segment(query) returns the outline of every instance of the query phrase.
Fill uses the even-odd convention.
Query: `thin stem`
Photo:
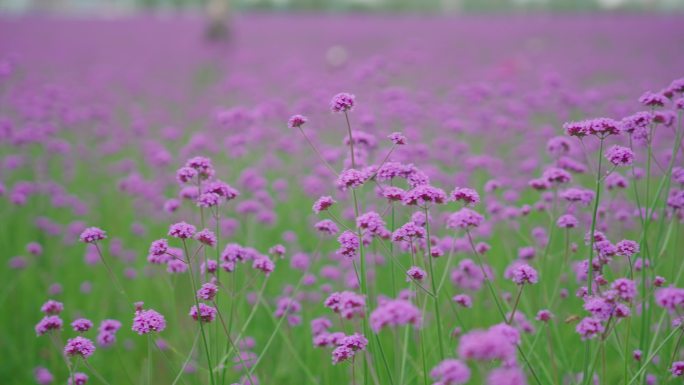
[[[523,292],[524,284],[523,285],[519,285],[520,287],[517,294],[511,313],[510,317],[507,323],[510,325],[513,322],[514,318],[517,308],[518,307],[522,292]]]
[[[328,163],[322,155],[317,148],[309,138],[304,131],[300,125],[299,129],[302,134],[310,146],[312,148],[319,158],[328,169],[335,175],[339,175],[337,171]]]
[[[603,151],[604,139],[600,137],[600,142],[598,158],[598,165],[596,173],[595,195],[590,234],[588,268],[587,266],[588,274],[588,292],[591,296],[593,289],[593,259],[594,249],[595,233],[597,218],[598,208],[600,200],[601,187],[601,168],[603,157]],[[583,375],[583,383],[588,385],[589,381],[590,360],[591,354],[591,341],[587,339],[585,349]]]
[[[426,219],[427,255],[431,281],[431,288],[433,295],[437,328],[437,332],[439,343],[440,360],[444,360],[445,356],[444,340],[442,334],[442,318],[440,313],[439,298],[439,294],[437,290],[433,265],[433,259],[431,251],[431,244],[429,218],[428,208],[425,205],[424,212]]]
[[[216,384],[215,383],[214,374],[212,368],[211,359],[209,349],[203,324],[200,314],[199,302],[197,298],[197,290],[195,282],[194,275],[192,267],[192,260],[188,259],[189,274],[191,282],[192,290],[192,296],[194,300],[198,317],[198,321],[205,349],[206,356],[209,369],[210,380],[212,385]],[[182,240],[184,250],[186,256],[189,256],[188,250],[187,243],[185,239]]]

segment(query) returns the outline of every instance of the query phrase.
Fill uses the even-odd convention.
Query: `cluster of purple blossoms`
[[[96,340],[99,346],[103,347],[107,347],[113,345],[116,340],[116,332],[120,329],[122,325],[120,321],[111,319],[107,319],[102,321],[98,329],[98,335]]]
[[[422,281],[427,275],[427,274],[424,270],[419,267],[415,266],[413,266],[408,269],[406,273],[407,275],[407,282],[414,281]]]
[[[350,111],[353,109],[355,102],[355,96],[351,94],[342,92],[334,95],[330,102],[330,108],[332,112],[336,113],[340,113]]]
[[[585,136],[592,135],[596,136],[600,138],[604,138],[610,135],[618,135],[620,132],[620,123],[610,118],[597,118],[588,120],[576,122],[569,122],[564,124],[563,127],[568,135],[578,137],[580,138]]]
[[[438,364],[437,366],[430,371],[430,375],[436,382],[432,385],[459,385],[467,383],[469,381],[471,374],[470,370],[466,364],[456,359],[446,359]]]
[[[329,219],[318,221],[314,226],[315,229],[322,234],[329,236],[335,235],[339,232],[339,228],[335,222]]]
[[[188,239],[192,238],[195,234],[196,230],[195,226],[192,225],[185,222],[177,222],[179,223],[172,224],[169,228],[168,235],[175,238],[182,239]]]
[[[585,317],[580,321],[576,327],[576,332],[581,336],[583,340],[591,339],[597,336],[605,331],[605,327],[600,319],[592,317]]]
[[[68,340],[64,348],[64,355],[71,357],[76,356],[80,356],[85,359],[89,357],[95,352],[95,347],[91,340],[81,336],[76,337]]]
[[[493,370],[488,374],[487,379],[487,385],[526,385],[527,383],[526,377],[524,371],[519,367],[515,365],[510,366],[505,366],[497,368]]]
[[[455,202],[462,202],[466,205],[474,205],[480,203],[480,197],[478,193],[474,189],[461,187],[456,187],[449,195],[450,199]]]
[[[343,291],[341,292],[333,292],[324,302],[324,306],[339,314],[343,319],[351,319],[355,316],[362,317],[365,315],[365,308],[366,304],[364,296],[355,293],[350,291]]]
[[[342,191],[345,191],[351,188],[354,189],[362,186],[368,179],[370,175],[365,172],[354,169],[348,169],[341,172],[336,182],[336,186]]]
[[[206,323],[212,322],[215,319],[217,312],[216,308],[210,306],[200,302],[198,306],[194,305],[190,308],[189,315],[196,321],[200,321]]]
[[[139,307],[136,311],[133,319],[132,330],[136,332],[140,335],[144,335],[153,332],[162,332],[166,327],[166,321],[164,316],[152,309],[144,310]]]
[[[279,318],[286,317],[289,325],[294,326],[301,324],[301,318],[300,313],[302,309],[301,303],[295,299],[290,297],[282,297],[277,300],[276,309],[274,313],[275,317]]]
[[[652,107],[663,107],[668,102],[668,98],[661,94],[648,91],[643,94],[643,95],[639,97],[638,101],[645,106]]]
[[[275,263],[265,255],[259,255],[253,259],[252,264],[252,268],[253,268],[262,272],[268,277],[275,269]]]
[[[37,384],[42,385],[48,385],[52,384],[54,380],[54,376],[52,374],[47,368],[42,367],[38,367],[34,369],[34,378]]]
[[[402,204],[407,205],[417,205],[423,207],[429,204],[444,204],[447,199],[447,194],[441,189],[425,184],[419,185],[404,193],[402,201]]]
[[[86,243],[95,243],[99,241],[103,240],[107,238],[105,231],[102,230],[96,227],[91,227],[84,229],[79,238],[81,242]]]
[[[51,331],[56,330],[61,330],[63,326],[63,321],[59,316],[55,315],[47,315],[40,320],[35,326],[35,331],[38,336],[41,336]]]
[[[425,238],[426,232],[424,228],[412,221],[408,222],[397,229],[393,232],[391,237],[392,241],[397,242],[404,241],[411,242],[417,239],[421,239]]]
[[[497,324],[486,330],[474,330],[469,332],[461,337],[457,351],[460,358],[468,360],[487,361],[498,360],[508,364],[516,363],[516,347],[520,342],[520,336],[518,331],[513,327],[506,324]]]
[[[673,362],[671,366],[670,371],[673,377],[680,377],[684,376],[684,361],[675,361],[677,362]]]
[[[351,231],[347,230],[342,233],[338,238],[338,241],[340,245],[339,250],[338,248],[337,253],[346,257],[351,258],[355,257],[360,246],[359,238],[357,234]]]
[[[615,166],[628,166],[632,164],[634,160],[634,154],[632,150],[626,147],[614,145],[607,150],[605,156],[608,161]]]
[[[514,283],[518,285],[531,284],[536,284],[538,281],[538,274],[536,270],[530,266],[523,263],[519,263],[511,268],[507,275]]]
[[[353,358],[357,353],[366,349],[368,341],[364,336],[358,333],[353,333],[355,334],[344,336],[337,341],[337,346],[332,353],[332,360],[333,364],[337,364],[341,362],[346,361]]]
[[[305,116],[297,114],[290,117],[287,124],[289,128],[298,128],[304,125],[308,120]]]
[[[57,315],[59,314],[63,311],[64,307],[62,303],[54,300],[47,300],[41,307],[41,312],[45,313],[47,315]]]
[[[84,318],[81,318],[74,320],[71,324],[72,329],[76,332],[81,333],[87,332],[89,330],[93,327],[93,323],[89,320]]]
[[[595,195],[593,191],[585,189],[577,188],[569,188],[559,193],[559,197],[563,199],[568,202],[575,203],[579,203],[586,206],[590,204],[593,200]]]
[[[680,288],[672,287],[665,288],[660,288],[655,291],[655,301],[657,305],[667,310],[672,313],[678,313],[684,310],[684,289]]]
[[[466,294],[458,294],[453,297],[452,300],[456,303],[465,308],[471,308],[472,306],[472,300],[470,296]]]
[[[476,228],[480,226],[484,220],[484,217],[480,214],[468,208],[464,207],[458,211],[450,214],[447,220],[447,228],[454,229],[463,229],[467,230],[472,228]]]
[[[209,179],[216,173],[209,158],[198,156],[188,159],[184,167],[192,168],[197,171],[197,173],[201,179]]]
[[[335,202],[335,201],[332,197],[328,196],[322,196],[314,203],[313,208],[314,213],[318,214],[322,211],[324,211],[331,207],[332,207]]]
[[[380,303],[378,307],[372,311],[369,319],[371,328],[375,333],[379,333],[382,328],[389,327],[396,327],[406,325],[412,325],[416,328],[420,327],[422,323],[422,317],[420,309],[407,300],[401,299],[391,299]]]
[[[402,133],[398,132],[392,132],[388,137],[394,145],[406,145],[407,141],[407,139]]]
[[[494,277],[493,273],[490,267],[484,264],[482,268],[470,259],[463,259],[451,273],[451,280],[455,286],[463,289],[477,291],[481,289],[486,278],[492,280]]]
[[[385,239],[390,237],[390,233],[385,226],[385,222],[382,218],[378,213],[373,211],[369,211],[369,212],[362,214],[357,217],[356,222],[357,227],[364,230],[368,233],[374,236]]]
[[[213,301],[213,300],[218,292],[218,288],[214,282],[207,282],[202,285],[200,289],[198,289],[197,294],[197,298],[206,301]]]
[[[79,372],[77,372],[70,376],[67,382],[67,385],[84,385],[88,383],[89,377],[85,373]]]
[[[200,231],[196,233],[195,232],[194,238],[202,244],[206,246],[212,247],[216,246],[217,242],[217,239],[216,235],[210,230],[208,229],[204,229]]]

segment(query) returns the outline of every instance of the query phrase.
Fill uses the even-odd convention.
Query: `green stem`
[[[215,385],[214,373],[210,355],[209,349],[202,319],[201,321],[200,313],[199,302],[197,298],[197,290],[192,267],[192,260],[190,260],[189,255],[187,244],[185,239],[183,239],[183,246],[186,256],[188,256],[188,262],[189,272],[192,290],[192,296],[194,300],[198,317],[198,321],[205,350],[210,378],[211,385]]]
[[[444,342],[443,335],[442,318],[440,313],[439,298],[439,294],[437,291],[435,276],[433,265],[433,258],[431,254],[431,246],[429,218],[428,208],[425,205],[424,212],[426,219],[427,255],[431,281],[431,287],[434,301],[435,313],[437,325],[437,332],[439,343],[440,360],[444,360],[445,356]]]

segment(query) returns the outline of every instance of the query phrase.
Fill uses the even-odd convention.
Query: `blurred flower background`
[[[682,150],[684,102],[684,0],[0,0],[0,310],[0,384],[167,384],[504,385],[675,384],[684,376],[684,154]]]

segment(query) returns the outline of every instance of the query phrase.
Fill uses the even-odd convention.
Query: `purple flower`
[[[177,170],[176,174],[176,178],[178,182],[183,183],[187,183],[192,182],[194,178],[198,175],[198,171],[193,168],[189,167],[182,167]]]
[[[553,315],[549,310],[543,309],[538,312],[535,318],[537,320],[543,322],[549,322],[553,316]]]
[[[291,128],[298,128],[305,124],[308,120],[305,116],[296,114],[290,117],[288,121],[288,127]]]
[[[179,223],[172,224],[169,229],[168,235],[175,238],[184,239],[188,239],[193,237],[196,231],[196,227],[185,222],[177,222]]]
[[[324,211],[331,207],[336,201],[331,197],[329,196],[322,196],[314,203],[313,208],[314,213],[318,214],[322,211]]]
[[[166,322],[164,316],[153,310],[141,310],[136,311],[131,329],[141,335],[147,334],[153,332],[160,332],[164,330],[166,326]]]
[[[471,373],[467,365],[460,361],[455,359],[446,359],[438,364],[438,365],[431,370],[430,375],[439,385],[458,385],[465,384],[470,379]]]
[[[345,319],[351,319],[356,315],[362,317],[365,313],[365,300],[364,296],[348,291],[344,291],[342,292],[333,292],[324,302],[324,306],[339,314]]]
[[[424,206],[428,204],[442,204],[446,202],[447,198],[446,193],[441,189],[425,184],[416,186],[410,190],[405,192],[402,200],[402,204],[407,205],[413,205]]]
[[[47,385],[51,384],[54,380],[54,378],[50,371],[46,368],[42,367],[38,367],[34,369],[34,377],[36,382],[40,385]]]
[[[59,316],[55,315],[49,315],[44,317],[36,324],[35,329],[37,335],[41,336],[53,330],[61,330],[63,326],[63,321]]]
[[[467,205],[474,205],[480,202],[479,194],[475,190],[470,188],[456,187],[450,194],[450,199],[455,202],[460,201]]]
[[[345,191],[350,188],[357,188],[363,185],[368,178],[368,175],[362,171],[354,169],[347,169],[340,174],[336,182],[337,187],[341,190]]]
[[[556,224],[559,228],[564,228],[568,229],[577,227],[579,224],[579,220],[578,222],[577,218],[572,215],[568,214],[563,214],[565,215],[560,216],[557,221]]]
[[[626,278],[619,278],[612,283],[611,288],[617,292],[620,299],[628,302],[632,300],[636,295],[636,283],[633,281]]]
[[[95,243],[99,241],[103,240],[107,238],[105,231],[102,230],[96,227],[89,227],[82,232],[80,236],[80,241],[86,243]]]
[[[663,107],[667,103],[668,99],[661,94],[655,93],[648,91],[643,94],[643,95],[639,97],[638,102],[646,106],[653,107]]]
[[[634,160],[634,153],[629,148],[620,146],[614,145],[606,151],[605,157],[609,160],[609,162],[615,166],[628,166],[632,164]]]
[[[506,362],[515,362],[516,346],[519,338],[512,333],[518,333],[515,329],[507,325],[503,325],[507,329],[495,327],[496,325],[487,330],[474,330],[467,333],[462,336],[459,342],[458,350],[458,355],[463,359],[482,361],[500,360]]]
[[[583,340],[591,339],[604,332],[605,328],[601,320],[596,318],[590,317],[584,317],[576,327],[576,332],[581,336]]]
[[[207,229],[203,229],[195,234],[194,238],[201,243],[207,246],[212,247],[216,246],[217,241],[217,237],[216,236],[211,230]]]
[[[89,330],[93,327],[93,323],[89,320],[84,318],[80,318],[78,319],[77,319],[71,323],[72,328],[74,331],[83,333]]]
[[[54,300],[48,300],[43,304],[40,311],[47,315],[54,315],[59,314],[63,311],[63,307],[64,308],[62,303]]]
[[[398,132],[392,132],[388,137],[392,142],[395,145],[404,145],[408,142],[406,138],[402,133]]]
[[[527,385],[526,377],[523,370],[516,366],[502,366],[491,371],[487,377],[487,385]]]
[[[427,275],[427,274],[424,270],[419,267],[415,266],[413,266],[408,269],[406,273],[408,277],[406,282],[410,282],[411,280],[422,281]]]
[[[355,102],[355,96],[351,94],[347,93],[338,93],[331,99],[330,106],[331,111],[335,113],[350,111],[353,109]]]
[[[95,352],[95,347],[91,340],[84,337],[78,336],[68,340],[64,348],[64,354],[71,357],[78,355],[85,359],[91,356]]]
[[[253,268],[262,271],[267,277],[272,272],[273,272],[275,268],[275,264],[267,256],[261,256],[254,259],[252,265]]]
[[[359,239],[358,235],[348,230],[342,233],[338,238],[338,240],[340,247],[337,251],[338,254],[351,258],[355,257],[360,245]]]
[[[463,307],[468,308],[472,307],[472,300],[470,296],[466,294],[458,294],[452,298],[452,300]]]
[[[74,373],[72,377],[71,375],[68,379],[67,385],[85,385],[88,381],[89,377],[84,373],[80,372],[76,372],[78,373]],[[73,381],[72,383],[72,378],[73,376]]]
[[[417,239],[423,239],[426,233],[424,228],[418,225],[414,222],[408,222],[400,227],[392,233],[391,237],[393,242],[406,241],[411,241]]]
[[[673,362],[669,372],[671,372],[673,377],[679,377],[684,376],[684,361],[675,361],[677,362]]]
[[[475,228],[480,226],[484,220],[484,217],[478,213],[468,208],[463,208],[458,211],[450,215],[447,220],[447,228],[453,229],[455,228],[466,229]]]
[[[366,230],[371,234],[381,237],[388,234],[388,231],[385,227],[385,222],[382,218],[378,212],[370,211],[357,217],[356,224],[358,228]]]
[[[207,282],[201,286],[201,287],[197,292],[197,298],[203,300],[208,301],[212,301],[218,292],[218,287],[212,282]]]
[[[315,223],[314,227],[315,229],[323,234],[328,235],[333,235],[339,232],[339,229],[335,222],[331,220],[327,219]]]
[[[164,255],[168,250],[168,241],[165,239],[158,239],[160,240],[153,241],[150,246],[149,250],[149,254],[151,255],[158,256]]]
[[[335,364],[351,359],[355,354],[353,350],[352,349],[345,346],[339,346],[333,350],[332,355],[332,360],[333,364]]]
[[[215,319],[217,311],[214,307],[207,305],[203,303],[199,303],[199,315],[197,310],[198,306],[192,306],[190,310],[189,314],[196,322],[198,319],[202,322],[207,323],[211,322]]]
[[[416,328],[420,327],[422,323],[422,318],[421,311],[409,301],[400,299],[394,299],[380,303],[378,307],[371,313],[369,321],[372,329],[375,333],[379,333],[382,328],[389,327],[396,327],[406,325],[412,325]]]
[[[205,157],[197,156],[192,158],[191,158],[186,162],[185,167],[189,167],[195,169],[199,174],[202,179],[208,179],[214,175],[214,170],[210,159]]]
[[[327,332],[332,326],[332,322],[328,318],[322,317],[311,320],[311,329],[314,336],[320,335]]]
[[[530,266],[526,264],[519,264],[511,269],[511,280],[518,285],[530,284],[534,284],[538,282],[538,274],[536,270]]]
[[[214,207],[219,205],[221,201],[221,197],[219,194],[212,192],[205,192],[198,196],[196,202],[198,207],[207,208]]]

